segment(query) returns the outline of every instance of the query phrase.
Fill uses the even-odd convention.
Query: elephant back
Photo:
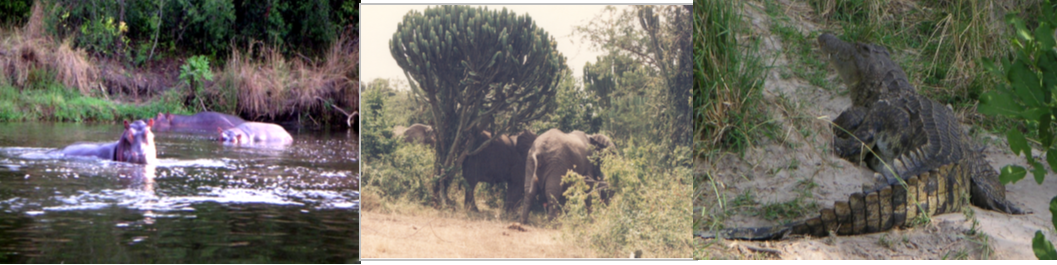
[[[567,170],[572,169],[579,174],[586,176],[591,176],[593,172],[590,171],[590,162],[588,159],[588,150],[586,134],[581,131],[574,131],[570,133],[565,133],[557,129],[551,129],[538,137],[529,152],[530,155],[536,155],[537,169],[536,175],[542,174],[559,177],[566,174]]]

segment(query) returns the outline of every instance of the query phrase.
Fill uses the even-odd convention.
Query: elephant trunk
[[[535,153],[529,152],[526,157],[524,181],[525,192],[520,211],[521,214],[520,219],[521,224],[527,224],[529,209],[532,203],[532,199],[535,197],[537,190],[536,188],[538,179],[536,175],[537,165],[537,158]]]

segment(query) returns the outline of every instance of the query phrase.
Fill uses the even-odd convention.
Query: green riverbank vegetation
[[[12,8],[0,13],[0,94],[0,121],[114,121],[153,117],[159,112],[190,114],[202,111],[214,111],[238,115],[249,120],[296,123],[308,126],[353,127],[358,107],[358,7],[355,1],[309,1],[294,3],[271,1],[264,3],[228,0],[116,1],[15,0],[4,4]]]

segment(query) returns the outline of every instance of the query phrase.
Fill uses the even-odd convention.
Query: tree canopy
[[[519,15],[506,9],[496,10],[480,7],[456,6],[429,7],[422,13],[410,11],[399,25],[390,42],[391,54],[408,77],[411,87],[425,98],[429,105],[437,141],[435,148],[435,180],[434,196],[442,205],[447,203],[445,192],[447,184],[465,157],[481,150],[500,134],[518,131],[531,121],[541,118],[552,110],[556,87],[561,80],[561,71],[567,69],[564,56],[557,51],[556,41],[527,15]],[[493,138],[483,142],[472,142],[470,136],[483,130],[492,131]]]

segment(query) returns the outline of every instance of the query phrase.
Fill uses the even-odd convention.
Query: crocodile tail
[[[936,214],[957,211],[964,203],[968,190],[967,168],[950,164],[909,178],[903,183],[885,186],[881,188],[851,194],[848,200],[835,202],[833,207],[822,209],[820,214],[809,219],[778,226],[747,228],[730,228],[721,230],[715,233],[700,232],[695,235],[706,238],[719,237],[728,239],[759,240],[779,239],[788,234],[809,235],[818,237],[827,236],[831,232],[841,235],[850,235],[872,233],[884,231],[897,227],[905,227],[921,216],[930,216]]]

